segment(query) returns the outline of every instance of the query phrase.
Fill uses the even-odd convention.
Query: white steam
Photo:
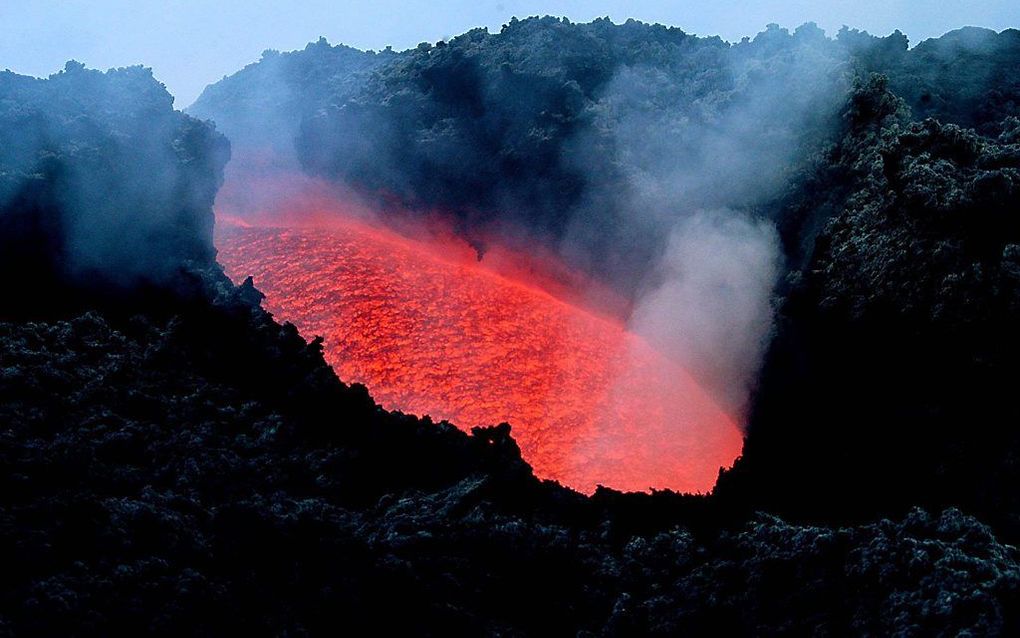
[[[563,253],[579,252],[570,243],[583,243],[591,234],[629,233],[651,238],[638,246],[648,251],[642,272],[622,274],[643,283],[636,292],[629,328],[686,368],[716,401],[738,420],[743,417],[767,347],[773,321],[772,293],[783,268],[782,246],[774,223],[757,215],[792,179],[801,160],[832,127],[848,81],[845,61],[821,53],[824,36],[814,25],[805,25],[792,34],[771,24],[759,42],[765,48],[773,41],[780,45],[774,57],[751,55],[749,43],[698,53],[707,59],[688,59],[683,52],[669,62],[673,68],[702,67],[731,80],[730,88],[693,101],[686,93],[691,88],[658,67],[622,66],[591,108],[595,132],[577,136],[570,148],[576,167],[590,176],[584,205],[576,213]],[[595,217],[586,210],[613,201],[621,212],[616,228],[596,227],[586,221]],[[600,167],[607,152],[627,173],[626,185],[602,186]]]
[[[741,413],[758,370],[772,324],[771,292],[781,269],[780,247],[777,233],[771,224],[733,211],[718,210],[697,213],[678,223],[671,232],[667,248],[654,275],[658,283],[638,299],[629,323],[630,329],[685,366],[719,402],[721,406],[736,414]]]

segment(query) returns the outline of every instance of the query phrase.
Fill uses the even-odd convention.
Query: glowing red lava
[[[477,261],[468,246],[450,241],[416,240],[351,219],[337,218],[327,224],[281,228],[221,224],[217,240],[220,261],[235,281],[250,274],[267,297],[266,305],[279,319],[293,322],[305,336],[323,335],[326,357],[343,381],[364,383],[382,407],[449,420],[462,428],[509,421],[523,454],[538,475],[590,493],[598,483],[623,490],[669,489],[707,492],[714,484],[720,467],[730,465],[741,449],[741,432],[683,369],[665,358],[618,323],[555,298],[516,272],[513,278],[496,273]]]

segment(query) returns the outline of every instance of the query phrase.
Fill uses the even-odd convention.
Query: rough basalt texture
[[[306,344],[290,326],[280,326],[254,305],[260,298],[250,286],[234,288],[222,280],[208,287],[211,303],[184,308],[170,319],[109,320],[94,312],[63,321],[0,324],[0,421],[0,545],[5,568],[0,583],[0,631],[12,635],[293,633],[353,631],[534,635],[590,633],[603,635],[850,633],[925,635],[1015,632],[1019,571],[1015,549],[998,543],[987,527],[953,509],[933,517],[919,510],[902,519],[844,528],[791,525],[766,515],[727,524],[719,508],[701,498],[600,492],[590,499],[532,478],[505,426],[465,434],[450,426],[384,412],[373,405],[363,388],[342,386],[322,360],[319,344]]]
[[[723,492],[736,483],[752,494],[753,506],[828,519],[903,510],[911,505],[957,505],[993,520],[1014,539],[1019,529],[1016,490],[1020,436],[1015,388],[1020,380],[1020,343],[1016,330],[1020,316],[1020,213],[1020,154],[1016,117],[1001,122],[993,138],[931,119],[912,123],[904,118],[903,104],[887,91],[884,78],[876,77],[858,90],[847,114],[848,133],[784,208],[788,225],[797,219],[803,228],[822,227],[811,239],[803,266],[788,275],[776,335],[762,375],[743,460],[723,482]]]

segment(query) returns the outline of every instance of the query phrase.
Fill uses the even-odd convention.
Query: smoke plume
[[[784,261],[770,206],[809,158],[832,136],[852,73],[848,49],[810,23],[790,32],[773,24],[755,38],[731,45],[716,38],[697,38],[677,29],[630,21],[619,26],[606,19],[579,25],[553,18],[513,20],[497,35],[478,29],[451,40],[400,53],[366,54],[320,41],[298,53],[268,54],[260,62],[208,89],[191,112],[214,119],[248,145],[260,139],[259,130],[273,130],[267,139],[268,150],[280,146],[279,131],[294,132],[293,151],[303,172],[358,200],[358,208],[377,208],[382,217],[444,214],[483,254],[494,244],[552,247],[566,264],[586,272],[628,299],[629,326],[694,373],[721,405],[740,415],[759,366],[771,324],[770,296]],[[251,201],[282,201],[279,197],[256,197],[246,183],[227,190]],[[272,169],[273,162],[250,161],[262,151],[246,148],[242,162]],[[288,187],[260,174],[255,182],[285,193]],[[238,214],[266,213],[241,204]]]
[[[666,250],[653,275],[659,283],[638,297],[628,327],[689,369],[722,405],[737,413],[741,412],[756,374],[771,326],[771,293],[780,270],[780,247],[774,227],[764,220],[755,220],[734,211],[719,210],[697,213],[677,224],[670,235]]]
[[[622,66],[589,108],[594,125],[567,143],[577,168],[588,176],[582,204],[572,213],[570,228],[562,244],[565,255],[584,253],[595,260],[613,252],[612,248],[594,253],[589,249],[597,234],[615,237],[619,247],[637,244],[649,253],[642,261],[620,262],[637,270],[614,273],[622,281],[635,282],[629,327],[689,369],[715,398],[733,414],[742,415],[773,325],[771,295],[783,265],[782,247],[773,221],[764,214],[810,152],[831,135],[847,81],[845,61],[833,56],[832,41],[810,24],[792,34],[771,24],[753,43],[745,42],[730,48],[718,67],[728,91],[715,91],[702,101],[684,102],[676,78],[663,70],[684,64],[684,51],[657,65]],[[604,180],[604,160],[597,151],[605,149],[623,167],[621,180]],[[608,203],[617,208],[617,223],[608,228],[590,223]],[[782,55],[768,55],[769,47],[781,47]],[[629,240],[625,235],[637,232],[642,241]]]

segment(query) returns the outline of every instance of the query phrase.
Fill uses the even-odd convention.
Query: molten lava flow
[[[683,369],[671,362],[615,322],[563,302],[526,281],[501,276],[482,266],[466,246],[415,240],[348,218],[325,225],[286,228],[231,226],[218,232],[219,258],[235,281],[250,274],[267,297],[267,309],[296,325],[303,334],[324,336],[326,357],[344,381],[364,383],[383,407],[445,419],[465,428],[509,420],[523,454],[537,474],[590,493],[598,483],[624,490],[665,489],[706,492],[713,486],[720,466],[729,465],[741,450],[741,433]]]

